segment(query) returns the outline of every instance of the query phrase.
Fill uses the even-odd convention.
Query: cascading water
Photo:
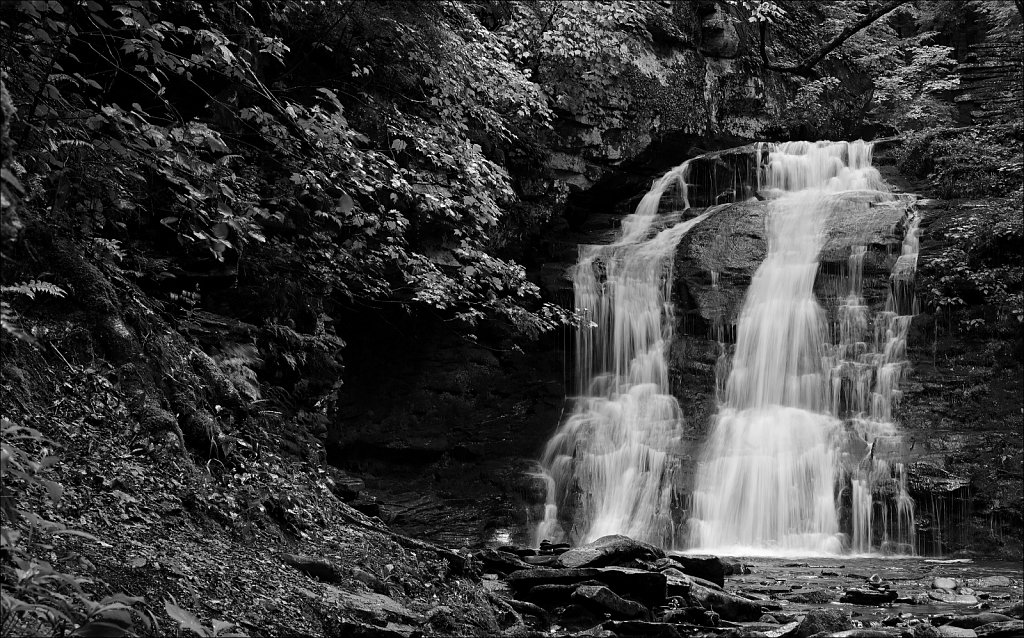
[[[906,367],[905,350],[907,329],[912,315],[913,273],[916,262],[916,222],[912,222],[902,254],[893,270],[891,292],[885,311],[874,318],[875,339],[868,343],[869,312],[861,296],[861,270],[865,247],[855,245],[848,262],[848,294],[838,309],[839,339],[832,346],[826,314],[813,292],[828,222],[851,198],[872,206],[893,199],[871,163],[871,146],[864,143],[797,142],[769,147],[767,167],[758,171],[758,190],[772,199],[767,221],[768,254],[752,279],[738,324],[736,349],[726,378],[720,409],[697,470],[690,523],[690,544],[702,550],[733,554],[798,553],[837,553],[846,548],[865,553],[887,542],[889,551],[913,551],[913,501],[907,496],[902,466],[889,460],[893,455],[879,453],[879,447],[898,445],[898,436],[891,420],[891,405],[899,398],[897,385]],[[840,533],[840,508],[842,491],[848,487],[851,535]],[[880,512],[887,538],[873,539],[876,509]],[[877,504],[876,493],[884,486],[892,497]]]
[[[540,465],[548,495],[543,518],[534,529],[536,540],[587,542],[608,534],[623,534],[669,548],[687,544],[705,551],[736,554],[874,552],[914,553],[913,501],[907,493],[898,431],[892,421],[892,406],[900,400],[899,383],[906,371],[906,338],[915,307],[913,282],[917,251],[916,219],[911,215],[902,253],[893,266],[886,309],[873,315],[861,292],[866,245],[852,246],[831,320],[814,294],[820,256],[836,216],[880,206],[894,206],[897,213],[911,207],[889,192],[872,163],[869,143],[800,142],[775,145],[762,144],[694,158],[657,180],[610,246],[582,246],[573,272],[575,307],[582,319],[576,337],[577,394],[571,412],[547,445]],[[675,313],[670,299],[674,251],[684,234],[719,209],[721,200],[748,197],[769,198],[766,222],[768,254],[754,276],[737,325],[714,324],[721,351],[715,369],[718,414],[696,471],[688,538],[681,533],[680,475],[682,410],[669,389],[667,356]],[[685,211],[693,198],[713,207],[685,222],[681,213],[657,214],[660,203],[675,190]],[[697,161],[707,162],[709,173],[690,175]],[[717,290],[720,273],[713,270],[710,285]],[[726,335],[736,335],[735,348],[726,345]]]
[[[657,181],[641,201],[635,213],[624,219],[620,238],[606,246],[580,246],[580,256],[573,273],[576,309],[582,314],[576,346],[578,392],[573,411],[547,445],[541,464],[549,492],[544,519],[535,531],[538,539],[586,542],[608,534],[622,534],[661,545],[672,545],[677,538],[671,512],[682,412],[676,399],[670,394],[666,350],[671,340],[673,308],[669,299],[673,251],[684,234],[713,211],[659,230],[655,227],[667,217],[656,213],[666,191],[678,190],[684,210],[689,208],[686,181],[689,163],[684,163]],[[559,513],[571,515],[571,521],[559,520]]]

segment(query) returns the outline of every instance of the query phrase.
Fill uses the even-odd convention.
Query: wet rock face
[[[683,238],[677,250],[673,274],[673,299],[678,310],[670,361],[673,386],[687,415],[687,424],[695,436],[705,432],[716,410],[714,395],[716,361],[721,351],[717,341],[734,341],[736,326],[751,279],[766,256],[765,222],[771,206],[771,201],[747,201],[734,204],[712,215]],[[863,296],[873,312],[883,307],[889,291],[889,276],[899,252],[906,226],[907,204],[900,202],[879,203],[866,193],[845,198],[826,227],[827,238],[821,254],[815,293],[831,320],[835,319],[836,301],[852,247],[859,244],[868,247],[863,264]]]

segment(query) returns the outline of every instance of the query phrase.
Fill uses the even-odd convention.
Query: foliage
[[[72,534],[97,541],[90,535],[44,518],[38,509],[28,504],[43,493],[54,507],[59,504],[64,491],[62,483],[45,478],[47,471],[59,462],[54,443],[36,430],[17,425],[5,418],[0,423],[2,438],[0,449],[0,514],[4,524],[0,534],[0,549],[6,558],[1,568],[4,590],[0,595],[0,629],[4,635],[24,634],[61,636],[72,630],[76,636],[124,636],[136,630],[151,630],[155,624],[152,615],[141,606],[143,599],[117,594],[97,600],[83,588],[90,580],[66,572],[38,556],[47,552],[54,556],[53,536]]]
[[[393,302],[433,308],[470,325],[482,318],[505,319],[529,334],[551,327],[521,267],[495,256],[492,243],[498,221],[517,197],[508,173],[474,138],[510,145],[551,118],[546,98],[506,52],[505,41],[483,27],[464,3],[273,3],[261,14],[255,4],[209,5],[133,1],[102,3],[5,3],[3,27],[12,98],[23,116],[14,129],[20,149],[12,178],[27,186],[24,207],[35,219],[74,229],[86,240],[119,243],[125,262],[140,265],[134,272],[166,282],[198,268],[244,280],[247,273],[263,278],[287,270],[290,278],[332,306]],[[169,256],[158,272],[146,266]]]
[[[1024,268],[1021,264],[1024,256],[1024,222],[1020,214],[1024,202],[1019,189],[1013,196],[970,207],[949,224],[931,231],[945,242],[944,247],[922,263],[920,288],[923,300],[933,311],[946,312],[959,311],[962,326],[968,329],[992,331],[1013,334],[1024,328]]]
[[[22,295],[32,299],[39,293],[60,297],[65,296],[65,291],[59,287],[47,282],[35,280],[11,285],[0,285],[0,294],[5,296],[16,295]],[[35,339],[30,333],[25,331],[18,322],[18,315],[10,304],[7,299],[1,299],[0,304],[0,327],[8,333],[19,339],[33,344]]]
[[[1024,285],[1024,269],[1021,265],[1024,225],[1020,212],[1024,207],[1024,158],[1021,153],[1022,129],[1019,124],[1010,126],[973,127],[968,129],[948,129],[936,128],[910,134],[896,152],[897,166],[904,174],[928,180],[939,196],[956,201],[961,210],[941,225],[930,227],[929,233],[944,243],[922,264],[920,289],[925,304],[936,311],[957,311],[965,328],[973,329],[1019,331],[1024,323],[1024,301],[1021,290]],[[981,201],[962,201],[970,198],[986,198]]]
[[[939,196],[945,198],[998,196],[1012,194],[1024,181],[1024,158],[1021,153],[1021,144],[1024,139],[1024,131],[1019,123],[1008,126],[974,127],[966,129],[933,128],[909,134],[897,151],[897,166],[902,173],[919,178],[927,178],[936,189]]]

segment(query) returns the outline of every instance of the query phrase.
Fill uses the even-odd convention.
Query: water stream
[[[872,315],[861,294],[864,244],[852,247],[833,322],[813,292],[832,216],[849,213],[851,201],[865,208],[895,202],[872,163],[870,143],[799,142],[751,147],[754,183],[731,186],[731,198],[756,194],[770,200],[766,218],[767,256],[754,275],[735,329],[736,346],[721,343],[717,415],[699,460],[686,525],[681,524],[679,457],[684,414],[669,386],[666,353],[671,342],[674,309],[670,297],[673,254],[683,235],[724,205],[714,206],[687,220],[680,212],[659,214],[660,205],[675,196],[677,209],[688,210],[692,196],[691,159],[656,181],[633,215],[624,219],[619,239],[607,246],[582,246],[573,275],[576,308],[583,318],[576,341],[577,394],[571,412],[547,445],[541,464],[549,495],[544,518],[535,529],[536,538],[582,543],[616,532],[663,546],[737,555],[914,552],[913,502],[907,494],[899,434],[892,420],[892,407],[899,399],[899,383],[906,370],[906,336],[915,309],[913,279],[917,255],[916,221],[911,219],[901,255],[895,260],[886,310]],[[724,195],[710,194],[703,201],[717,203]]]

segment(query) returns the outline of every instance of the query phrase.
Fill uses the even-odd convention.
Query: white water
[[[898,383],[906,367],[906,335],[912,313],[912,283],[917,247],[914,224],[892,274],[892,292],[885,311],[875,318],[874,343],[866,342],[870,317],[860,291],[864,246],[853,247],[848,266],[848,294],[838,309],[839,339],[833,346],[826,317],[813,290],[828,223],[847,197],[860,197],[874,203],[893,199],[871,163],[871,146],[864,143],[797,142],[770,147],[768,166],[758,171],[759,191],[773,197],[766,224],[769,252],[752,279],[739,321],[735,351],[717,417],[697,470],[690,523],[690,544],[701,551],[739,555],[792,554],[835,554],[847,549],[864,554],[888,543],[889,551],[913,551],[913,502],[907,495],[902,465],[889,461],[894,455],[879,454],[880,447],[898,447],[898,436],[891,418],[891,405],[899,399]],[[844,489],[848,489],[851,534],[840,532],[840,500]],[[876,512],[882,517],[883,530],[896,529],[893,538],[873,539]],[[893,497],[878,501],[875,492],[889,486]],[[844,428],[843,416],[852,417]]]
[[[670,299],[673,253],[683,234],[708,216],[711,211],[656,232],[659,203],[666,192],[678,191],[683,208],[687,208],[687,162],[655,182],[634,213],[623,220],[621,237],[610,246],[580,246],[580,258],[573,272],[576,310],[584,316],[577,333],[576,356],[578,391],[573,411],[549,442],[542,459],[542,473],[549,486],[545,517],[536,530],[537,539],[587,542],[614,532],[661,545],[673,545],[677,534],[671,513],[682,412],[669,387],[666,353],[672,337],[673,309]],[[573,516],[569,521],[559,520],[559,512]]]
[[[720,206],[681,224],[674,215],[657,214],[661,199],[675,190],[683,209],[689,209],[688,161],[656,181],[633,215],[624,219],[620,238],[608,246],[582,246],[573,274],[576,308],[583,318],[576,337],[577,394],[572,412],[546,446],[540,473],[547,486],[547,502],[533,539],[584,543],[608,534],[623,534],[669,548],[686,544],[700,551],[737,555],[797,555],[888,552],[914,553],[913,501],[907,493],[899,433],[892,419],[892,408],[900,399],[899,383],[907,371],[906,338],[915,305],[913,283],[917,251],[916,218],[912,218],[901,255],[894,264],[886,309],[872,316],[861,290],[866,245],[852,246],[832,323],[814,295],[820,255],[834,216],[875,206],[907,206],[890,194],[871,163],[871,146],[864,143],[803,142],[754,146],[757,191],[771,200],[766,220],[768,254],[754,276],[736,328],[718,326],[721,354],[715,369],[719,411],[697,467],[688,539],[678,525],[682,411],[669,388],[666,354],[671,342],[674,309],[671,303],[672,257],[682,236]],[[737,335],[732,355],[724,342],[727,331]],[[712,287],[717,287],[719,273],[711,272]]]

